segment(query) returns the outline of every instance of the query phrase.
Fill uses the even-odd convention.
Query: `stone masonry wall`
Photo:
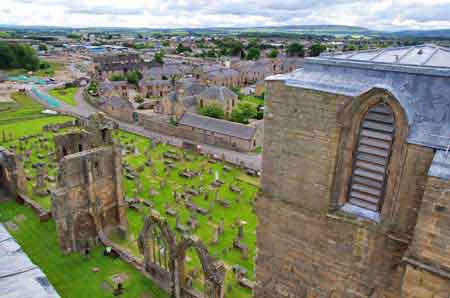
[[[400,182],[394,198],[385,198],[395,205],[390,216],[377,223],[361,220],[344,213],[330,210],[340,138],[338,121],[339,107],[351,101],[346,97],[285,86],[282,82],[269,82],[265,130],[262,187],[262,196],[257,203],[257,214],[259,222],[257,229],[257,240],[258,254],[256,264],[257,286],[255,292],[256,298],[382,298],[400,298],[405,267],[402,263],[402,258],[410,242],[426,180],[429,165],[433,157],[433,151],[410,145],[406,146],[406,155],[401,172]]]
[[[107,233],[111,231],[125,232],[127,227],[126,212],[127,207],[123,198],[121,166],[121,157],[119,149],[113,146],[105,146],[66,156],[59,162],[58,186],[52,193],[52,215],[57,224],[60,245],[64,251],[69,252],[82,250],[88,245],[95,245],[98,240],[98,234],[102,232]]]
[[[414,239],[409,250],[409,257],[431,266],[447,271],[450,277],[450,181],[434,177],[429,177],[427,183],[420,211],[417,225],[415,230]],[[450,280],[448,284],[450,287]]]
[[[170,117],[158,115],[158,116],[139,114],[139,125],[151,131],[163,134],[191,140],[198,143],[215,145],[233,150],[237,150],[246,152],[254,149],[252,142],[253,140],[250,141],[224,135],[207,133],[203,130],[197,129],[192,130],[192,127],[182,126],[180,125],[176,126],[170,123]],[[260,145],[257,141],[257,146]]]

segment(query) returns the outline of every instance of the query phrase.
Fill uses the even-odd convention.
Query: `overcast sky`
[[[261,0],[0,0],[0,24],[64,26],[83,27],[93,26],[112,27],[138,27],[161,28],[194,27],[215,27],[291,25],[304,25],[327,24],[353,25],[382,30],[450,28],[450,0]]]

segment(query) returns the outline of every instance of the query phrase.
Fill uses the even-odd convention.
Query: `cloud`
[[[95,7],[85,8],[75,8],[67,10],[66,13],[73,14],[98,15],[140,15],[144,13],[145,12],[141,9],[123,8],[119,9],[111,7],[97,6],[93,6]]]
[[[143,27],[157,28],[194,27],[268,26],[291,25],[335,24],[368,27],[372,29],[390,30],[403,29],[432,29],[445,27],[450,28],[450,0],[301,0],[224,0],[220,1],[200,0],[79,0],[0,0],[3,8],[0,12],[0,19],[2,23],[25,25],[50,25],[84,27],[90,26]]]

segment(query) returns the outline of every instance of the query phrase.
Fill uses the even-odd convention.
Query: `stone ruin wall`
[[[257,240],[258,254],[256,262],[256,281],[255,298],[309,298],[313,297],[328,298],[395,298],[402,297],[403,280],[406,268],[403,258],[410,245],[417,219],[417,213],[427,181],[427,174],[434,152],[421,146],[407,145],[404,149],[404,162],[396,200],[397,208],[392,208],[393,216],[380,224],[365,223],[338,212],[330,212],[330,205],[333,189],[341,129],[339,114],[341,107],[350,101],[345,97],[284,86],[282,82],[270,82],[268,108],[265,126],[264,148],[266,157],[263,161],[263,194],[257,203],[257,214],[259,222],[257,229]],[[418,297],[423,298],[432,296],[408,296],[404,287],[403,297]]]
[[[122,161],[120,148],[112,143],[112,131],[116,124],[109,121],[101,114],[96,114],[87,119],[78,120],[77,124],[83,128],[78,131],[70,132],[55,136],[56,151],[59,162],[59,169],[56,189],[52,190],[52,215],[57,224],[60,245],[65,252],[79,251],[89,246],[94,246],[98,243],[100,234],[107,234],[113,230],[119,233],[119,236],[124,237],[127,229],[126,206],[123,198],[122,179]]]
[[[127,224],[126,219],[126,206],[123,197],[121,170],[121,156],[118,148],[112,147],[101,147],[66,156],[59,164],[58,187],[52,194],[52,214],[58,226],[61,247],[66,251],[79,251],[87,245],[96,245],[100,231],[106,234],[115,230],[123,236],[126,231]],[[84,237],[83,233],[89,235]]]
[[[16,198],[21,191],[26,189],[26,183],[25,174],[24,170],[20,161],[14,153],[1,147],[0,148],[0,189],[4,190],[4,195],[9,197]]]

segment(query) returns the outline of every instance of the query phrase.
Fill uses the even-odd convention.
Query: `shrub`
[[[219,119],[223,119],[225,115],[224,111],[221,106],[220,106],[216,104],[210,104],[212,105],[208,105],[205,107],[200,109],[199,111],[201,115],[205,116]]]
[[[254,104],[253,104],[249,102],[244,102],[239,104],[237,108],[231,113],[230,118],[231,121],[240,123],[244,124],[248,124],[250,119],[257,117],[257,110]]]

